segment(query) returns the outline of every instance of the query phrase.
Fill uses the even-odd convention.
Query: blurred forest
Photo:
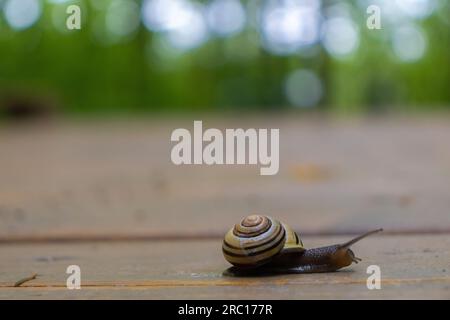
[[[127,113],[163,111],[191,111],[311,109],[343,113],[362,112],[382,112],[388,110],[450,109],[450,0],[357,0],[353,1],[311,0],[210,0],[206,1],[184,0],[0,0],[0,109],[15,113],[28,108],[56,109],[68,113]],[[70,30],[66,27],[67,7],[76,3],[81,9],[82,30]],[[366,27],[367,7],[373,3],[381,8],[381,30],[371,30]]]

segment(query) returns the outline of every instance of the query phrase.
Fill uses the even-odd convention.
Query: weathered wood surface
[[[276,298],[293,299],[326,298],[365,298],[369,299],[392,298],[441,298],[450,299],[450,236],[381,236],[369,238],[354,247],[354,251],[363,261],[339,272],[327,274],[318,274],[239,278],[224,277],[221,273],[228,265],[221,255],[221,240],[193,241],[110,243],[16,245],[0,246],[0,298],[73,298],[77,299],[96,298],[132,298],[141,299],[174,298],[180,299],[193,298],[215,299]],[[72,264],[80,265],[82,275],[82,290],[67,290],[65,269]],[[366,286],[366,267],[372,264],[380,265],[382,275],[382,290],[368,290]],[[344,241],[349,237],[305,237],[305,244],[312,247]],[[39,273],[38,278],[17,288],[12,287],[17,280],[33,273]]]
[[[173,129],[181,127],[191,128],[193,119],[79,123],[55,123],[44,125],[0,127],[0,298],[145,298],[227,298],[450,298],[450,147],[450,117],[428,119],[357,120],[333,121],[291,118],[253,119],[204,119],[204,128],[280,128],[280,173],[274,177],[260,176],[258,166],[175,166],[170,161],[170,134]],[[237,279],[221,277],[221,273],[227,266],[220,253],[221,237],[230,226],[251,211],[272,214],[287,222],[304,235],[308,247],[332,243],[345,238],[324,235],[350,234],[380,227],[387,231],[382,235],[367,239],[354,248],[364,262],[345,271],[323,275],[298,275]],[[77,263],[82,269],[82,291],[65,289],[66,267]],[[365,268],[370,264],[378,264],[382,270],[382,290],[367,290]],[[39,277],[14,289],[14,282],[38,272]]]
[[[183,127],[192,128],[192,119],[160,122],[154,121],[70,124],[27,127],[0,127],[0,240],[28,237],[73,237],[129,236],[156,237],[171,235],[219,235],[248,212],[270,213],[288,222],[297,230],[308,233],[358,231],[381,226],[390,231],[450,231],[450,147],[450,119],[349,121],[335,122],[275,118],[268,120],[204,120],[204,128],[215,127],[270,127],[280,128],[280,173],[275,176],[260,176],[257,166],[174,166],[170,160],[170,135],[173,128]]]

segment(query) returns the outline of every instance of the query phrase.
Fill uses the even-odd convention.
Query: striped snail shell
[[[315,248],[305,249],[297,234],[287,225],[268,216],[256,215],[250,215],[228,231],[223,242],[222,249],[225,259],[234,265],[223,272],[227,276],[246,276],[251,274],[255,275],[286,273],[310,273],[333,272],[361,261],[349,247],[369,236],[382,231],[382,229],[376,229],[360,235],[346,242]]]
[[[303,245],[297,234],[287,225],[269,216],[255,215],[250,215],[245,218],[228,231],[223,242],[222,250],[226,260],[235,266],[246,268],[254,268],[268,263],[274,260],[284,250],[304,250]]]

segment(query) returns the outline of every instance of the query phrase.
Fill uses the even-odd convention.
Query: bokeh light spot
[[[316,106],[322,97],[323,95],[323,88],[322,83],[318,76],[312,71],[304,69],[298,69],[289,74],[286,80],[285,85],[285,93],[288,100],[291,104],[297,107],[307,108]]]
[[[36,23],[39,18],[41,14],[41,6],[39,0],[7,0],[4,6],[4,10],[5,18],[7,22],[13,29],[20,30],[26,29]]]
[[[186,22],[189,18],[188,14],[189,14],[191,4],[184,0],[144,0],[142,7],[142,20],[145,26],[151,31],[165,31],[180,27],[181,26],[186,24]]]
[[[398,7],[402,12],[411,17],[420,19],[427,17],[432,14],[436,7],[437,3],[433,0],[395,0]]]
[[[136,31],[139,26],[140,21],[139,19],[140,15],[139,8],[136,2],[128,0],[113,0],[107,10],[105,20],[107,30],[111,33],[120,37],[129,35]]]
[[[337,58],[344,57],[351,54],[358,48],[359,44],[359,33],[357,27],[353,21],[349,18],[343,17],[335,17],[327,20],[324,24],[323,29],[322,42],[325,48],[329,54]]]
[[[186,51],[197,47],[206,42],[209,37],[209,32],[204,11],[204,6],[199,3],[193,3],[189,1],[181,0],[147,0],[143,3],[142,12],[142,19],[144,24],[150,31],[163,32],[165,37],[164,38],[171,46],[181,51]]]
[[[201,45],[207,40],[209,35],[207,26],[203,12],[203,7],[193,4],[184,8],[183,19],[183,23],[172,29],[167,32],[167,40],[173,47],[183,51],[190,50]]]
[[[288,1],[280,4],[268,5],[263,9],[261,25],[261,32],[264,47],[270,52],[277,55],[288,55],[294,53],[303,47],[312,45],[319,40],[320,15],[319,10],[320,1]]]
[[[207,19],[209,27],[212,31],[219,36],[226,37],[240,32],[244,28],[246,21],[246,16],[244,8],[239,0],[214,0],[207,6]]]
[[[426,50],[427,44],[426,38],[420,27],[413,24],[408,24],[397,28],[393,31],[392,42],[392,46],[394,53],[398,58],[404,62],[413,62],[418,60],[423,57]]]

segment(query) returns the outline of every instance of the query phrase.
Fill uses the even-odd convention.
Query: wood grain
[[[93,299],[133,298],[138,299],[215,299],[268,299],[353,298],[360,299],[403,298],[450,299],[450,293],[450,195],[450,130],[448,115],[438,118],[412,118],[331,120],[294,117],[204,119],[204,127],[229,128],[281,128],[280,171],[275,177],[259,176],[258,166],[174,166],[170,160],[170,134],[174,128],[191,128],[193,120],[188,118],[121,121],[64,122],[19,126],[0,125],[0,299]],[[307,248],[341,241],[356,233],[382,227],[387,232],[357,244],[355,251],[364,261],[338,273],[309,275],[291,275],[260,278],[226,278],[221,273],[227,267],[220,250],[222,237],[226,230],[245,215],[253,212],[271,214],[288,223],[301,234]],[[68,290],[65,286],[67,265],[78,264],[82,270],[82,290]],[[366,289],[366,267],[371,264],[380,265],[382,272],[382,290]],[[15,288],[15,282],[36,273],[38,277]]]
[[[349,121],[304,120],[294,117],[266,119],[204,119],[204,127],[281,128],[280,173],[275,176],[259,176],[257,166],[174,166],[170,160],[170,133],[175,127],[191,128],[193,119],[180,119],[176,121],[146,121],[75,123],[58,123],[20,128],[4,126],[0,128],[0,238],[20,237],[60,237],[66,235],[130,236],[136,234],[151,237],[162,235],[222,235],[230,225],[251,212],[272,214],[289,223],[297,230],[309,234],[356,232],[379,227],[396,231],[450,232],[449,198],[450,180],[450,127],[446,118]]]
[[[354,251],[363,261],[339,272],[327,274],[285,275],[265,277],[232,278],[221,276],[228,265],[221,255],[221,241],[184,241],[137,243],[51,244],[0,246],[0,256],[7,258],[0,261],[0,298],[128,298],[148,299],[165,298],[205,298],[209,299],[280,298],[296,299],[315,298],[450,298],[450,236],[377,236],[355,245]],[[366,286],[366,267],[372,264],[380,265],[382,273],[382,290],[368,290]],[[68,275],[64,271],[71,264],[79,265],[82,273],[82,290],[67,290],[65,284]],[[308,247],[318,246],[345,241],[348,237],[307,237],[303,240]],[[23,284],[21,288],[13,288],[14,282],[26,275],[34,272],[40,274],[37,279]]]

